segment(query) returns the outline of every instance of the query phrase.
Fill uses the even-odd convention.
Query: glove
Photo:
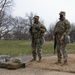
[[[40,27],[38,27],[34,28],[38,31],[40,30]]]

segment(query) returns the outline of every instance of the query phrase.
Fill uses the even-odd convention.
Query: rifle
[[[56,43],[56,33],[54,36],[54,55],[55,53],[57,41]]]
[[[32,31],[32,25],[29,30],[29,31],[32,36],[32,48],[34,45],[34,35]]]
[[[32,35],[32,47],[34,47],[34,35]]]

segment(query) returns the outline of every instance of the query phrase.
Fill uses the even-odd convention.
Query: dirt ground
[[[14,70],[1,69],[0,70],[0,75],[75,75],[75,74],[71,73],[60,72],[56,71],[45,70],[41,69],[31,68],[25,67],[27,68]]]
[[[62,58],[62,63],[60,64],[55,64],[55,63],[57,60],[57,56],[44,57],[41,62],[36,62],[38,61],[34,62],[29,62],[28,65],[30,67],[43,69],[53,71],[59,71],[64,72],[75,73],[75,54],[69,54],[68,57],[68,64],[64,65],[63,63],[63,59]]]
[[[29,61],[31,58],[31,56],[23,56],[21,57],[24,62],[27,61],[26,64],[26,68],[17,69],[15,70],[11,70],[0,68],[0,75],[75,75],[75,55],[74,57],[75,54],[69,54],[68,59],[69,57],[68,62],[69,60],[68,65],[63,65],[63,61],[62,64],[58,65],[54,63],[57,61],[57,57],[55,56],[51,56],[53,55],[49,56],[49,55],[45,57],[43,57],[42,62],[36,62],[38,61],[34,62],[29,62]]]

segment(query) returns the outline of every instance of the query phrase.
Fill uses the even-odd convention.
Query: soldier
[[[33,20],[34,18],[34,24],[30,27],[29,31],[32,37],[32,51],[33,59],[30,61],[36,61],[36,56],[38,53],[39,60],[37,61],[41,61],[42,56],[41,55],[42,45],[44,41],[44,34],[46,31],[46,29],[44,25],[39,22],[39,16],[34,16]]]
[[[63,11],[62,10],[59,14],[60,17],[58,22],[56,24],[54,28],[54,35],[56,38],[56,42],[57,54],[58,60],[57,64],[61,63],[62,55],[63,53],[64,64],[67,63],[67,51],[65,49],[67,42],[66,44],[65,40],[66,42],[65,37],[66,36],[71,32],[71,28],[70,23],[66,18],[65,20],[65,14],[67,14]],[[68,38],[67,37],[67,39],[68,39]]]

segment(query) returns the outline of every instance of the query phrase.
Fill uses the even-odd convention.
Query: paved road
[[[23,62],[27,62],[26,63],[30,61],[32,59],[32,55],[22,55],[24,56],[19,56],[19,58],[21,58]],[[54,54],[45,54],[47,55],[42,55],[42,57],[48,57],[53,55],[54,57]]]

